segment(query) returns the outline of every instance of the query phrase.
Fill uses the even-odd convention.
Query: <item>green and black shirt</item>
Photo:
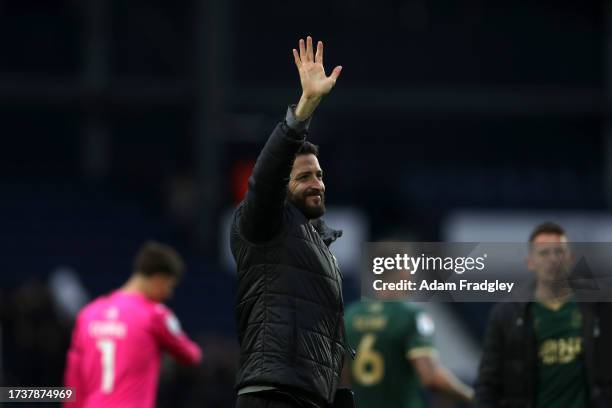
[[[433,321],[422,311],[412,304],[396,302],[358,302],[348,308],[345,319],[349,343],[357,347],[357,354],[350,367],[351,383],[356,395],[357,408],[419,408],[424,406],[417,375],[409,360],[418,356],[435,354],[432,343],[432,337],[434,329]]]
[[[575,300],[571,300],[557,307],[548,306],[538,302],[533,303],[534,324],[538,348],[538,365],[537,408],[586,408],[588,405],[587,401],[588,391],[582,344],[582,314]]]

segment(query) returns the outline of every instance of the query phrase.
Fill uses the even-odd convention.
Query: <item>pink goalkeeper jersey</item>
[[[182,363],[193,364],[199,363],[201,356],[201,349],[186,336],[174,314],[163,304],[149,300],[140,294],[118,290],[106,296],[99,297],[84,308],[79,314],[73,331],[71,347],[68,353],[65,377],[65,385],[76,388],[76,402],[64,404],[65,408],[99,408],[103,407],[124,408],[154,408],[162,353],[166,351]]]

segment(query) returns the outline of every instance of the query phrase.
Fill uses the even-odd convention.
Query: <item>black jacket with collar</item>
[[[507,302],[497,304],[491,312],[485,337],[483,354],[480,364],[477,382],[475,387],[476,397],[476,406],[484,408],[523,408],[536,406],[538,365],[536,336],[535,335],[531,303],[527,302],[520,303]],[[595,408],[612,407],[612,353],[610,349],[612,342],[612,303],[592,303],[578,302],[582,314],[583,352],[586,370],[590,407]]]
[[[270,386],[296,392],[318,401],[332,403],[338,385],[345,352],[345,341],[343,317],[342,277],[335,258],[327,247],[342,233],[329,229],[321,220],[309,221],[298,208],[286,201],[287,184],[295,154],[305,139],[306,134],[294,131],[282,122],[274,130],[260,154],[250,179],[246,197],[235,212],[230,238],[231,250],[236,261],[238,282],[235,303],[235,316],[241,351],[240,362],[236,386],[238,390],[248,386]]]

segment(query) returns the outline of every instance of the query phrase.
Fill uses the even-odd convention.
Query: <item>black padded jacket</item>
[[[256,161],[246,197],[236,210],[231,228],[230,246],[237,265],[237,290],[235,302],[235,317],[241,352],[236,386],[238,390],[248,386],[269,386],[295,392],[324,403],[332,403],[338,385],[346,348],[343,318],[342,276],[335,258],[328,247],[342,232],[329,229],[321,220],[309,221],[300,210],[286,200],[287,184],[295,154],[305,139],[306,133],[297,133],[281,122],[274,130]]]

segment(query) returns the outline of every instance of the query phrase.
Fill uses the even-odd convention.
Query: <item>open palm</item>
[[[303,95],[309,98],[318,98],[323,96],[330,92],[340,74],[342,67],[340,66],[335,67],[330,76],[327,76],[323,65],[323,44],[320,40],[317,44],[316,54],[314,54],[312,37],[308,36],[306,42],[301,38],[299,42],[299,51],[293,48],[293,55],[299,72]]]

